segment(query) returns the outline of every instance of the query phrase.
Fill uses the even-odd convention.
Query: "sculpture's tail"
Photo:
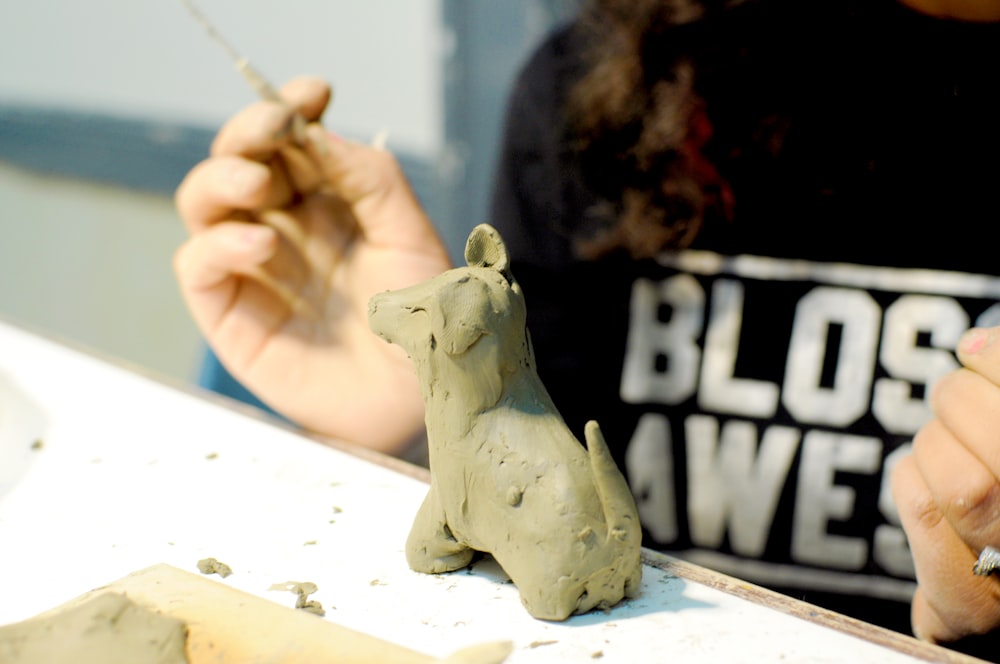
[[[623,543],[628,547],[634,547],[638,557],[641,547],[641,528],[636,504],[626,481],[616,464],[607,447],[605,440],[597,422],[592,420],[586,424],[585,435],[595,486],[601,502],[608,527],[608,537]]]

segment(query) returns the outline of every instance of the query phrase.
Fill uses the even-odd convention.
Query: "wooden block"
[[[336,624],[315,615],[278,604],[232,588],[214,580],[165,565],[157,565],[140,571],[21,623],[0,628],[0,662],[37,662],[82,664],[81,645],[91,648],[146,648],[132,651],[142,657],[118,660],[123,653],[104,653],[108,658],[91,660],[105,662],[129,661],[172,662],[178,626],[186,628],[186,660],[187,664],[267,662],[323,664],[328,661],[349,664],[387,663],[414,664],[445,662],[452,664],[500,664],[512,650],[511,642],[488,643],[461,650],[441,660]],[[116,626],[127,617],[128,630],[129,640],[116,632]],[[107,637],[101,644],[83,641],[102,631]],[[58,643],[75,644],[59,660]],[[140,626],[149,639],[133,638],[140,633]],[[163,659],[152,659],[150,653],[164,653]]]

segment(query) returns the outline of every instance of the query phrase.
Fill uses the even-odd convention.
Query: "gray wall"
[[[171,193],[185,172],[203,156],[218,124],[254,98],[220,48],[204,35],[177,0],[126,2],[119,0],[37,0],[31,3],[4,3],[0,11],[0,315],[182,380],[193,380],[202,354],[201,342],[178,296],[169,260],[184,234],[172,208]],[[573,0],[246,0],[199,0],[197,4],[231,42],[276,84],[300,72],[321,75],[334,83],[337,97],[325,123],[342,134],[364,140],[382,130],[456,257],[471,226],[484,220],[504,97],[517,66],[550,26],[571,13]]]
[[[208,39],[179,0],[4,0],[0,14],[0,100],[168,121],[213,128],[253,98],[253,93],[237,74],[221,48]],[[277,84],[299,73],[318,74],[335,83],[338,97],[330,117],[331,125],[351,135],[368,136],[387,128],[395,146],[423,155],[436,153],[443,141],[441,117],[443,37],[440,0],[195,0],[195,4],[245,56]]]

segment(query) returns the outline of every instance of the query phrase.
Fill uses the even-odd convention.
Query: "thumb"
[[[423,254],[433,255],[441,264],[447,264],[447,256],[432,224],[425,214],[398,162],[391,152],[356,142],[345,140],[328,132],[319,124],[310,124],[307,128],[306,149],[322,173],[330,192],[340,198],[351,207],[359,229],[366,240],[372,244],[410,250]]]
[[[404,178],[394,157],[388,152],[342,138],[329,132],[319,124],[310,124],[306,130],[306,147],[310,156],[319,167],[327,183],[336,194],[352,206],[368,200],[373,200],[389,193],[396,184]]]

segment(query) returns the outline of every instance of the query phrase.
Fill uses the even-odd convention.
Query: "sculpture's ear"
[[[471,267],[483,267],[495,269],[510,279],[510,260],[508,251],[498,232],[491,226],[487,224],[480,224],[473,229],[468,238],[465,250],[465,257],[467,264]]]

